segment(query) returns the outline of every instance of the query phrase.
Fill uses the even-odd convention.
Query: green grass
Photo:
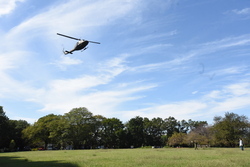
[[[214,148],[197,150],[185,148],[165,148],[163,149],[111,149],[89,150],[71,150],[49,151],[38,151],[22,152],[4,153],[0,153],[0,166],[3,167],[88,167],[86,166],[97,167],[135,167],[141,166],[146,167],[160,167],[164,166],[185,167],[222,167],[250,167],[250,150],[246,149],[242,151],[238,148]]]

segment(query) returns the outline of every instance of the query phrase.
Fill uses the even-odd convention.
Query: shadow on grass
[[[7,157],[3,156],[5,157],[0,157],[0,167],[78,167],[78,165],[73,164],[65,162],[59,161],[30,161],[27,159],[20,157]]]

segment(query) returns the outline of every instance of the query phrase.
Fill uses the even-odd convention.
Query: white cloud
[[[96,69],[96,71],[101,72],[105,72],[110,73],[114,75],[117,75],[127,70],[128,68],[126,64],[127,63],[126,58],[130,57],[130,55],[128,54],[122,54],[118,56],[101,63],[99,63],[99,68]]]
[[[145,43],[145,41],[151,44],[153,43],[150,43],[151,41],[157,39],[157,40],[161,39],[165,39],[166,40],[168,38],[178,34],[178,31],[176,30],[175,30],[168,32],[159,34],[155,33],[157,34],[152,34],[141,37],[138,38],[138,37],[134,39],[129,39],[130,42],[133,41],[133,43]]]
[[[250,14],[250,8],[245,8],[240,10],[236,9],[232,10],[233,12],[237,14],[242,15]]]
[[[103,114],[107,115],[115,112],[117,106],[128,101],[135,100],[144,97],[136,94],[152,89],[158,86],[155,84],[148,84],[141,81],[136,82],[132,83],[120,83],[109,86],[117,76],[118,76],[128,68],[124,65],[125,61],[126,55],[121,55],[103,63],[95,67],[97,72],[92,75],[85,75],[70,79],[60,79],[51,80],[47,88],[43,88],[38,90],[30,89],[30,91],[34,94],[26,100],[33,102],[43,105],[43,108],[39,111],[46,112],[55,112],[61,114],[67,112],[71,109],[75,107],[79,107],[84,106],[90,110],[96,113]],[[106,86],[107,90],[99,88],[101,86]],[[122,84],[124,86],[119,86]]]
[[[143,72],[156,71],[160,69],[166,69],[172,71],[177,69],[178,70],[182,70],[186,68],[184,65],[191,61],[196,57],[206,55],[221,50],[228,49],[233,47],[246,45],[250,45],[250,34],[245,34],[245,35],[227,38],[206,43],[200,45],[195,49],[191,50],[187,53],[179,53],[179,55],[175,58],[168,61],[156,63],[146,64],[140,65],[142,66],[130,67],[129,69],[130,71]],[[213,79],[214,75],[238,74],[243,72],[247,70],[249,68],[246,66],[234,66],[232,67],[227,68],[220,70],[215,71],[210,73],[208,78]],[[135,53],[135,54],[139,54],[144,53],[144,49],[145,50],[149,51],[151,49],[155,50],[157,48],[170,47],[171,45],[169,44],[160,45],[162,44],[156,44],[158,45],[153,45],[147,48],[143,48],[139,53]]]
[[[243,82],[243,83],[232,84],[225,87],[226,92],[228,92],[235,96],[250,95],[250,83]]]
[[[193,118],[195,115],[199,115],[205,108],[206,110],[207,105],[206,103],[193,100],[189,101],[183,101],[171,103],[160,105],[155,105],[151,107],[145,108],[140,109],[132,111],[122,111],[121,113],[123,118],[129,119],[136,116],[147,117],[151,119],[153,118],[160,117],[164,119],[170,116],[172,116],[179,120],[185,119],[186,120]]]
[[[250,45],[250,34],[243,34],[245,35],[231,37],[227,37],[220,40],[218,40],[214,41],[199,45],[198,47],[202,49],[197,49],[197,51],[201,54],[206,54],[221,50],[221,49],[225,49],[238,46],[243,46]]]
[[[91,4],[85,3],[83,6],[82,1],[70,1],[70,2],[51,7],[48,11],[44,12],[33,17],[22,23],[16,27],[12,30],[10,35],[17,38],[18,34],[21,35],[25,35],[26,39],[31,38],[35,36],[39,36],[43,34],[47,34],[46,37],[57,32],[62,32],[66,33],[73,34],[73,32],[79,32],[79,28],[83,32],[87,33],[93,29],[93,27],[97,27],[102,25],[109,24],[113,21],[126,15],[134,13],[130,13],[133,9],[137,7],[137,0],[131,1],[121,1],[108,0],[104,1],[97,1]],[[26,34],[30,34],[27,37]]]
[[[44,106],[44,108],[40,110],[44,112],[49,112],[53,111],[54,112],[61,113],[68,112],[71,108],[77,107],[86,106],[89,110],[94,112],[96,114],[101,114],[105,116],[110,116],[116,112],[116,107],[128,101],[135,100],[143,97],[135,94],[149,90],[157,86],[158,85],[150,85],[140,86],[138,85],[133,88],[125,87],[122,89],[120,88],[118,89],[115,87],[106,91],[98,90],[95,91],[95,85],[88,85],[93,87],[92,91],[89,89],[84,91],[79,89],[67,90],[59,90],[57,87],[57,90],[45,92],[43,96],[39,97],[39,98]]]
[[[4,47],[2,53],[0,53],[0,72],[3,72],[9,70],[18,69],[20,66],[21,65],[25,63],[29,57],[31,53],[27,51],[23,51],[20,49],[19,51],[14,49],[12,50],[14,51],[7,51],[9,52],[4,51]]]
[[[214,108],[212,105],[210,111],[214,113],[223,113],[231,111],[233,112],[233,111],[244,108],[248,106],[250,106],[249,101],[250,101],[250,97],[249,95],[244,97],[235,96],[237,97],[227,98],[220,102],[216,102],[214,106]]]
[[[192,94],[194,95],[200,92],[198,91],[193,91]]]
[[[218,90],[213,90],[202,96],[198,99],[189,100],[183,101],[170,102],[166,102],[166,104],[150,104],[150,107],[141,108],[137,110],[130,110],[118,112],[124,120],[128,120],[133,117],[138,116],[152,118],[158,117],[165,118],[172,116],[179,120],[185,119],[186,120],[190,119],[201,120],[207,120],[212,121],[213,117],[218,114],[222,115],[226,112],[233,112],[250,106],[250,84],[247,82],[241,82],[233,84],[225,85],[222,89]]]
[[[191,54],[180,57],[176,58],[175,58],[171,60],[163,62],[157,63],[146,64],[134,67],[129,68],[129,71],[136,72],[147,72],[160,70],[165,69],[171,71],[178,69],[182,69],[186,67],[182,66],[189,61],[193,56],[192,54]]]
[[[2,15],[6,15],[11,13],[16,7],[18,2],[23,2],[26,0],[0,0],[0,18]]]
[[[78,65],[83,63],[81,60],[72,58],[68,56],[61,56],[59,60],[55,61],[55,63],[50,63],[53,64],[59,67],[60,69],[65,70],[66,70],[68,66],[74,65]]]
[[[240,109],[250,106],[250,86],[249,82],[240,82],[238,83],[226,85],[220,90],[214,90],[212,91],[208,94],[203,97],[203,101],[207,103],[209,107],[209,108],[205,109],[211,114],[218,113],[223,113]]]
[[[247,66],[234,66],[232,67],[227,68],[220,70],[219,70],[213,73],[216,73],[217,75],[221,75],[236,74],[241,74],[249,69],[248,68]]]

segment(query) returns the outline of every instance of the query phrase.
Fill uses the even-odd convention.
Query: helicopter
[[[80,39],[69,36],[63,34],[57,33],[57,35],[58,35],[72,39],[77,40],[78,40],[78,41],[73,49],[69,51],[66,50],[62,52],[66,55],[69,54],[73,54],[74,51],[82,50],[83,51],[87,49],[87,48],[86,46],[90,43],[101,44],[98,42],[90,41],[82,39]]]

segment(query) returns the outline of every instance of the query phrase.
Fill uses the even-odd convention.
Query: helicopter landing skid
[[[88,48],[89,47],[85,47],[85,48],[80,51],[82,52]]]

